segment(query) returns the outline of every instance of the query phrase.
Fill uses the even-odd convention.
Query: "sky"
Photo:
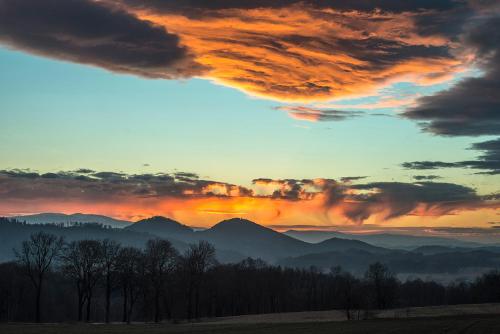
[[[339,1],[307,0],[258,1],[79,0],[0,0],[0,215],[8,216],[43,212],[96,213],[133,221],[153,215],[165,215],[192,226],[209,226],[229,217],[244,217],[274,228],[300,226],[313,229],[350,228],[360,230],[440,227],[445,228],[482,228],[493,233],[500,224],[500,47],[500,7],[496,1],[483,0],[407,1]]]

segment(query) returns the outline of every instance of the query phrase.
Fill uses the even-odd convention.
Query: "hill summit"
[[[157,235],[161,237],[182,236],[188,235],[195,232],[189,227],[169,218],[161,216],[156,216],[149,218],[138,221],[131,225],[125,228],[132,231],[143,232]]]

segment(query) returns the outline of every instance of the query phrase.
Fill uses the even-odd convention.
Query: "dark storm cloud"
[[[422,161],[408,162],[401,164],[404,168],[416,170],[427,170],[447,168],[463,168],[480,170],[479,174],[492,174],[490,175],[500,174],[500,138],[497,139],[473,144],[470,149],[481,151],[484,153],[479,156],[477,160],[473,160],[453,162],[431,161]]]
[[[466,79],[449,89],[431,96],[423,97],[417,100],[417,106],[408,110],[403,114],[408,118],[422,122],[423,128],[427,131],[438,135],[457,136],[500,135],[500,129],[500,75],[500,28],[500,13],[486,19],[482,18],[468,24],[468,30],[463,37],[463,43],[476,52],[478,58],[477,63],[484,72],[484,76]]]
[[[155,26],[121,10],[109,8],[96,1],[88,0],[0,0],[0,42],[15,48],[41,55],[101,67],[111,71],[133,74],[153,78],[173,78],[193,75],[201,70],[190,58],[186,50],[180,46],[178,37],[167,32],[164,28]]]

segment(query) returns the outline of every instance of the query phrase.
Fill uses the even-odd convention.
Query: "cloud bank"
[[[263,178],[253,180],[251,186],[246,187],[223,182],[200,179],[196,174],[188,173],[127,174],[116,172],[101,172],[82,169],[75,171],[44,173],[22,170],[0,170],[0,212],[13,211],[22,212],[62,207],[74,207],[111,208],[113,212],[127,211],[149,214],[172,213],[181,210],[205,214],[221,214],[237,216],[262,212],[268,222],[278,217],[293,214],[305,219],[309,216],[322,215],[325,221],[331,216],[359,225],[371,217],[383,221],[411,215],[428,216],[439,216],[474,210],[500,208],[497,196],[479,196],[474,189],[459,184],[422,181],[413,183],[391,182],[374,182],[362,183],[363,177],[350,177],[339,181],[331,179],[289,179],[279,180]]]
[[[430,84],[446,80],[466,67],[471,59],[461,48],[460,37],[464,26],[482,8],[473,1],[432,1],[344,0],[332,2],[323,0],[235,1],[85,0],[0,0],[0,42],[15,48],[44,56],[97,66],[113,71],[155,78],[172,78],[201,76],[244,91],[250,94],[285,101],[315,101],[369,93],[395,81],[407,80],[420,84]]]

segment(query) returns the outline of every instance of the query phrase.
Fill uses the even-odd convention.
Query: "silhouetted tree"
[[[145,267],[147,276],[149,279],[153,289],[154,307],[154,321],[159,322],[161,318],[160,301],[163,296],[165,287],[164,285],[167,277],[174,269],[177,263],[178,253],[168,240],[156,239],[152,239],[147,242],[145,252]]]
[[[193,315],[193,304],[194,306],[194,317],[198,319],[199,315],[200,291],[203,280],[207,270],[217,264],[215,253],[215,249],[212,245],[205,241],[200,241],[198,244],[190,245],[181,259],[182,270],[184,271],[187,282],[187,318],[191,319]]]
[[[384,309],[390,307],[394,301],[395,295],[395,291],[397,286],[397,282],[394,274],[390,272],[389,268],[385,265],[379,262],[377,262],[370,265],[365,275],[365,279],[366,279],[370,289],[374,296],[375,307],[379,309]]]
[[[31,235],[29,240],[23,242],[20,250],[15,252],[18,261],[31,281],[36,291],[35,312],[36,323],[41,322],[41,307],[40,309],[42,292],[45,276],[50,269],[52,264],[60,252],[63,245],[63,239],[51,234],[40,232]]]
[[[94,240],[82,240],[72,242],[67,246],[62,256],[63,264],[63,270],[68,277],[73,280],[77,287],[78,301],[78,320],[82,322],[83,316],[83,308],[86,303],[86,321],[90,321],[92,300],[94,289],[102,274],[103,265],[102,256],[102,249],[100,243]]]
[[[105,308],[105,322],[109,324],[110,318],[110,309],[111,293],[113,282],[113,277],[116,265],[116,261],[121,247],[120,244],[115,241],[109,239],[105,239],[100,242],[101,249],[102,261],[104,271],[105,283],[105,297],[106,301]]]
[[[123,322],[130,323],[134,306],[140,293],[141,289],[144,286],[145,256],[139,249],[131,247],[124,247],[119,250],[116,262],[116,269],[122,293],[123,300],[122,319]]]
[[[160,320],[163,315],[177,319],[250,314],[340,309],[344,311],[348,319],[353,317],[354,311],[365,307],[384,308],[469,303],[500,302],[500,274],[497,270],[485,273],[473,281],[457,281],[446,284],[418,279],[399,282],[385,264],[373,263],[366,272],[364,278],[354,276],[337,266],[329,272],[315,268],[302,269],[269,265],[258,259],[247,259],[238,263],[216,264],[213,246],[204,242],[192,245],[179,257],[168,241],[158,239],[147,242],[146,248],[120,247],[114,243],[88,240],[74,241],[64,246],[59,267],[53,265],[51,270],[46,270],[41,283],[45,295],[50,295],[50,300],[41,298],[39,310],[45,310],[47,321],[68,321],[71,317],[67,310],[75,301],[70,291],[77,286],[79,321],[86,315],[87,321],[94,317],[104,319],[107,312],[109,321],[122,310],[122,320],[128,323],[135,319],[139,321]],[[17,262],[0,264],[0,321],[25,321],[35,318],[34,309],[24,307],[36,299],[36,290],[19,255]],[[95,300],[102,300],[103,307],[94,307]],[[109,298],[109,310],[104,309],[104,302]],[[106,284],[106,274],[110,273],[110,285]],[[113,293],[115,287],[121,293]],[[29,255],[36,252],[24,251]],[[105,286],[110,286],[111,294]],[[31,237],[26,243],[32,243]]]
[[[359,282],[353,275],[348,272],[343,271],[341,267],[335,267],[331,269],[331,274],[333,278],[334,290],[334,295],[338,300],[339,306],[343,308],[346,314],[347,319],[351,321],[351,311],[355,308],[360,306],[359,294],[360,286]]]

